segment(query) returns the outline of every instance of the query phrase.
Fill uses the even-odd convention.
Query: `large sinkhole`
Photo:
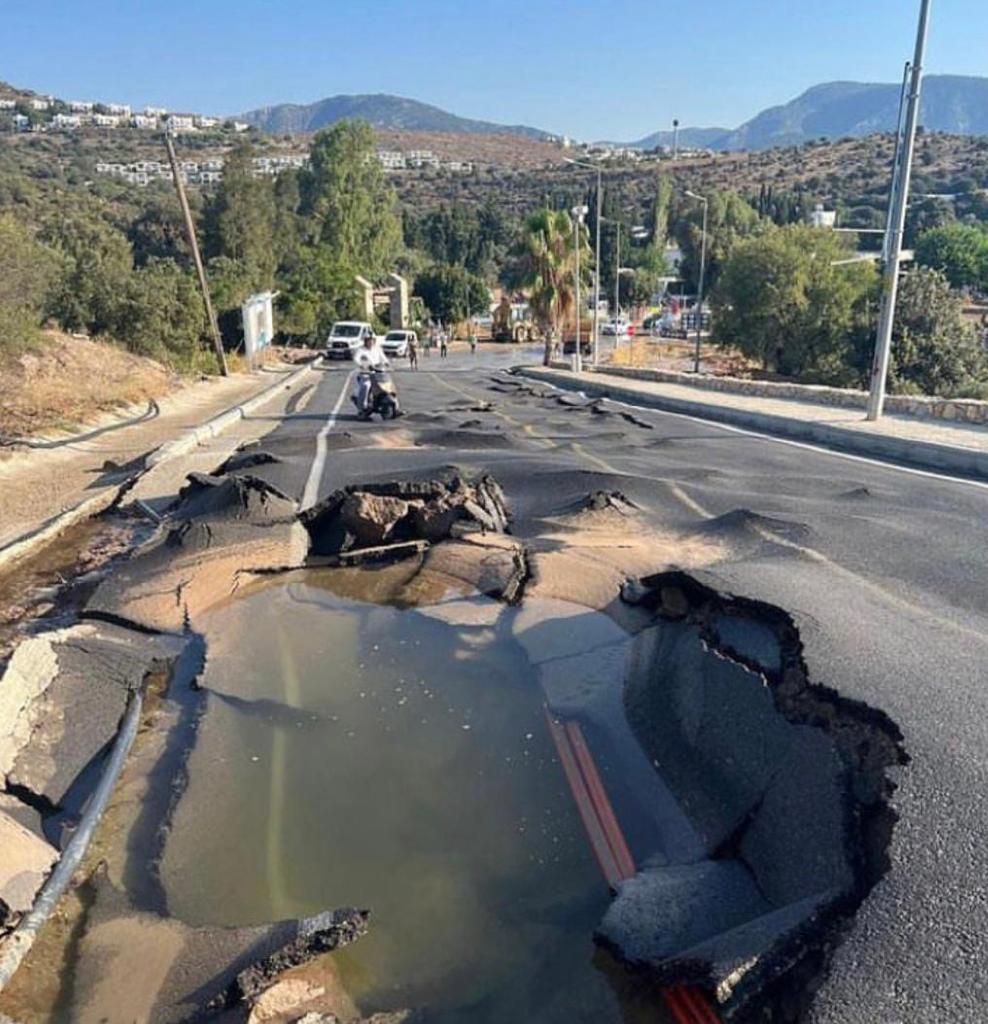
[[[808,682],[795,628],[780,610],[722,597],[675,572],[643,582],[623,595],[638,621],[631,633],[604,614],[562,601],[531,598],[513,607],[426,574],[414,560],[385,568],[313,569],[267,580],[200,618],[208,655],[183,788],[171,811],[157,872],[168,914],[192,926],[236,926],[306,916],[333,907],[358,907],[371,913],[367,935],[329,955],[342,1006],[366,1014],[412,1008],[423,1022],[669,1019],[668,986],[697,985],[724,1019],[799,1020],[852,913],[885,869],[892,825],[886,769],[903,760],[897,729],[882,714]]]

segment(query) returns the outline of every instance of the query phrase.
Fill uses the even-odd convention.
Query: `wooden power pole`
[[[173,142],[170,133],[166,131],[164,137],[176,188],[184,219],[187,236],[199,280],[217,359],[220,367],[221,374],[225,377],[229,374],[217,321],[211,299],[206,275],[196,237],[195,228],[188,201]]]

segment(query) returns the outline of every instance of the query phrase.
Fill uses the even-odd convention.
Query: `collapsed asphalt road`
[[[271,523],[246,569],[298,564],[307,543],[294,518],[295,501],[316,506],[343,488],[393,481],[492,477],[508,496],[514,540],[526,544],[530,575],[525,595],[601,609],[646,640],[651,613],[676,624],[682,641],[648,642],[647,663],[665,667],[654,683],[629,680],[629,717],[641,743],[679,801],[704,793],[664,852],[664,861],[639,874],[638,893],[625,890],[601,929],[601,940],[632,962],[676,961],[677,951],[647,931],[650,919],[688,937],[697,916],[709,916],[724,934],[782,911],[803,946],[785,945],[795,976],[770,994],[779,1020],[949,1020],[969,1017],[984,1000],[977,968],[983,940],[983,903],[970,897],[984,864],[969,837],[982,820],[984,730],[975,672],[984,643],[983,571],[960,554],[979,550],[982,489],[787,446],[678,417],[583,401],[456,357],[398,377],[406,416],[395,424],[363,424],[349,415],[344,370],[331,369],[227,471],[255,478],[243,495],[251,515],[210,521],[225,493],[211,485],[190,495],[172,543],[147,556],[158,584],[141,592],[133,573],[119,572],[97,594],[89,612],[118,623],[180,631],[194,608],[227,593],[235,556],[192,572],[203,552],[248,536],[254,511]],[[801,764],[756,752],[743,738],[764,729],[789,748],[778,730],[795,729],[816,752]],[[726,1007],[743,1010],[747,968],[721,946],[704,956],[721,959]],[[803,873],[771,867],[787,829],[806,863]],[[544,682],[552,704],[594,718],[586,697]],[[712,709],[690,711],[689,674],[703,673]],[[517,558],[494,544],[494,579],[514,580]],[[670,738],[652,728],[667,703],[686,726]],[[684,576],[658,575],[618,596],[625,579],[666,572],[678,565]],[[827,908],[827,922],[799,916],[805,899]],[[437,572],[455,577],[459,564],[436,548]],[[750,717],[765,683],[769,679],[775,704]],[[900,822],[884,811],[889,778],[901,783],[891,802]],[[703,891],[720,894],[697,915],[690,900]],[[598,727],[614,718],[591,694]],[[669,916],[668,902],[686,905],[680,920]],[[667,757],[686,734],[693,748]],[[640,907],[653,911],[643,934]],[[847,915],[867,893],[850,927]],[[18,775],[33,784],[30,762]],[[904,749],[913,763],[899,773]]]
[[[388,427],[360,424],[343,415],[327,438],[330,453],[316,491],[322,497],[351,480],[412,473],[446,463],[493,473],[509,493],[519,520],[549,497],[606,488],[622,491],[665,528],[702,529],[731,543],[732,557],[694,573],[719,590],[763,600],[789,612],[797,625],[810,678],[885,712],[901,729],[910,762],[892,802],[899,819],[889,851],[890,869],[855,916],[806,1019],[823,1022],[963,1020],[978,1016],[988,999],[983,973],[988,917],[983,887],[988,855],[978,838],[988,821],[985,799],[988,752],[988,706],[981,682],[988,638],[985,556],[985,488],[791,446],[681,417],[599,403],[582,409],[579,397],[477,371],[461,358],[438,373],[400,375],[406,418]],[[291,494],[301,495],[310,470],[314,436],[324,419],[283,423],[263,444],[282,461],[254,471]],[[306,412],[332,409],[343,382],[340,372],[326,372]]]

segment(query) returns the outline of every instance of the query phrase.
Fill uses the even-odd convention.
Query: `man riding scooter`
[[[355,352],[354,359],[357,369],[356,386],[352,399],[361,418],[369,419],[374,412],[378,412],[384,420],[398,415],[398,401],[395,387],[388,372],[390,365],[374,335],[369,334],[364,338],[362,347]]]

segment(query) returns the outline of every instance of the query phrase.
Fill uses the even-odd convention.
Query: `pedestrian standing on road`
[[[477,339],[476,335],[472,330],[468,337],[468,343],[471,351],[471,355],[476,355]]]
[[[414,336],[409,336],[407,347],[407,353],[411,370],[417,370],[418,364],[417,342]]]
[[[448,354],[448,332],[444,329],[440,334],[440,354],[441,358],[447,358]]]

